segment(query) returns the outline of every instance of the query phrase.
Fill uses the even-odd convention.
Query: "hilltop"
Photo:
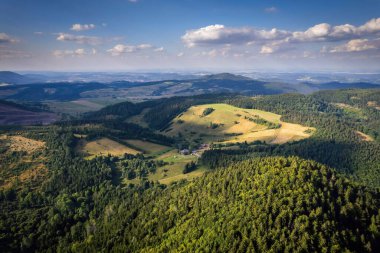
[[[180,136],[188,141],[198,143],[198,144],[211,142],[215,143],[228,144],[261,141],[269,143],[284,143],[290,141],[294,141],[309,137],[315,129],[295,124],[280,121],[281,115],[276,114],[260,110],[246,109],[240,108],[225,104],[204,104],[197,106],[193,106],[176,117],[168,124],[168,126],[160,131],[163,134],[173,137]],[[138,123],[147,125],[143,120],[144,115],[138,115],[130,119],[130,122]],[[205,112],[208,110],[212,111],[205,115]]]

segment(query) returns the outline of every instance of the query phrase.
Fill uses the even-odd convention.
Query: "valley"
[[[308,224],[316,217],[326,226],[330,226],[336,239],[342,237],[341,226],[355,238],[364,235],[363,242],[358,244],[351,240],[336,240],[340,247],[361,251],[370,245],[374,250],[379,247],[376,233],[380,218],[378,189],[380,185],[379,156],[373,155],[380,152],[380,114],[372,101],[380,101],[378,89],[349,89],[309,94],[281,94],[253,96],[230,94],[203,94],[194,96],[168,97],[135,103],[127,102],[105,105],[98,110],[94,104],[78,100],[74,102],[55,102],[58,109],[62,105],[71,114],[54,123],[42,126],[38,124],[23,126],[2,126],[0,142],[0,205],[5,212],[0,213],[3,220],[0,241],[6,251],[16,251],[21,239],[24,246],[40,251],[71,247],[78,251],[91,248],[99,249],[110,240],[104,234],[122,241],[111,246],[117,251],[127,246],[134,251],[168,251],[181,247],[190,251],[210,248],[206,241],[215,241],[214,229],[220,231],[228,241],[237,241],[230,236],[231,222],[238,221],[238,227],[233,229],[236,235],[250,227],[269,222],[266,231],[279,232],[281,222]],[[23,110],[49,114],[34,104],[22,104]],[[320,245],[318,241],[307,241],[313,249],[332,249],[332,244]],[[273,219],[263,214],[279,209],[283,210]],[[246,232],[247,239],[263,238],[259,234]],[[318,229],[314,231],[327,240],[330,234]],[[269,250],[267,242],[255,246],[259,250]],[[93,107],[91,111],[75,109],[75,105]],[[295,228],[282,230],[285,237],[294,232]],[[141,232],[140,226],[154,234],[148,236]],[[120,235],[118,231],[126,227],[128,234]],[[356,205],[364,202],[366,213]],[[98,228],[87,234],[91,226]],[[19,232],[11,232],[14,226]],[[239,252],[240,242],[235,249]]]

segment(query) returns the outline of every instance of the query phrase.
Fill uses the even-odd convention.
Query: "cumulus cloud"
[[[225,27],[224,25],[216,24],[212,25],[198,29],[188,31],[182,36],[182,40],[188,48],[190,47],[214,44],[238,44],[249,43],[255,40],[263,40],[280,39],[284,38],[288,35],[287,31],[275,29],[267,30],[257,30],[253,28],[245,27],[239,28],[235,28]]]
[[[132,45],[118,44],[112,48],[106,51],[112,54],[110,55],[117,56],[127,53],[132,53],[137,52],[139,51],[153,48],[153,46],[149,44]]]
[[[376,33],[380,32],[380,18],[374,19],[376,18],[369,20],[368,22],[358,28],[359,33]]]
[[[336,46],[329,50],[329,52],[333,53],[350,52],[358,52],[370,50],[380,49],[380,39],[371,40],[365,39],[354,39],[342,45]]]
[[[374,18],[360,26],[356,26],[348,24],[333,26],[327,23],[317,24],[303,31],[292,31],[282,30],[275,28],[267,30],[265,29],[258,29],[251,27],[229,27],[219,24],[212,25],[188,31],[182,36],[183,43],[188,47],[204,46],[229,45],[257,45],[261,47],[261,54],[268,54],[279,51],[280,47],[288,45],[292,43],[305,43],[328,42],[335,42],[353,40],[356,44],[355,40],[361,40],[380,34],[380,18]]]
[[[101,39],[98,37],[91,36],[75,35],[63,33],[60,33],[56,39],[59,41],[76,42],[74,43],[85,44],[95,45],[101,43]]]
[[[73,50],[56,50],[51,53],[54,55],[54,56],[59,58],[67,56],[83,56],[87,54],[85,50],[86,49],[80,48],[79,49]]]
[[[93,24],[80,24],[76,23],[78,24],[73,24],[71,28],[70,29],[70,30],[78,32],[80,31],[84,31],[94,29],[96,26]]]
[[[330,25],[326,23],[322,23],[314,26],[310,28],[303,32],[293,32],[292,36],[288,38],[291,40],[302,41],[314,41],[323,40],[329,35],[331,30],[331,26]]]
[[[374,35],[380,32],[380,18],[376,19],[372,19],[365,23],[364,25],[357,27],[353,25],[347,24],[335,26],[332,26],[326,23],[319,24],[312,27],[308,29],[304,32],[293,32],[293,38],[289,38],[291,39],[303,41],[335,41],[351,39],[358,38],[366,36]]]
[[[11,43],[17,42],[17,40],[11,37],[5,33],[0,33],[0,44]]]

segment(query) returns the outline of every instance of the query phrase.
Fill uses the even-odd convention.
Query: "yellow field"
[[[132,139],[130,140],[126,140],[126,142],[130,144],[130,145],[139,149],[143,151],[148,154],[157,154],[168,150],[171,149],[170,147],[154,143],[147,141]]]
[[[368,101],[367,105],[374,108],[378,110],[380,110],[380,105],[375,101]]]
[[[43,181],[45,177],[48,173],[48,171],[44,164],[44,158],[43,154],[36,155],[36,151],[38,151],[45,148],[45,144],[44,142],[28,138],[18,135],[14,136],[0,135],[1,144],[6,148],[6,152],[0,154],[0,161],[3,155],[7,155],[11,152],[17,151],[15,152],[25,151],[26,153],[22,154],[18,159],[13,161],[10,165],[4,168],[0,165],[1,174],[0,177],[0,189],[8,189],[14,187],[21,188],[24,184],[28,184],[32,189],[34,186],[34,182],[39,181]],[[13,170],[22,164],[22,170]]]
[[[87,154],[92,158],[96,156],[108,155],[109,154],[115,156],[120,156],[125,154],[126,153],[135,155],[136,154],[140,153],[139,151],[135,150],[110,139],[106,138],[102,138],[97,140],[86,143],[85,143],[81,149],[81,151]]]
[[[25,151],[28,153],[32,153],[39,149],[43,148],[45,147],[45,143],[41,141],[31,139],[21,136],[13,136],[1,135],[0,138],[1,139],[6,141],[10,151]]]
[[[279,144],[291,141],[295,141],[309,137],[315,129],[297,124],[288,123],[280,121],[281,115],[254,109],[244,109],[224,104],[208,104],[206,105],[194,106],[190,108],[184,113],[175,118],[171,127],[164,134],[171,136],[178,136],[179,134],[190,140],[200,140],[204,143],[212,142],[217,143],[253,142],[257,140],[264,141],[268,143]],[[282,126],[277,129],[270,129],[266,126],[257,124],[247,118],[259,117],[273,123],[278,123]],[[206,116],[201,115],[206,108],[212,108],[215,110],[210,114]],[[219,124],[217,128],[213,129],[210,127],[210,123]]]

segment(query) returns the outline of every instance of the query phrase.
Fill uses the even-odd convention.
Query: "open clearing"
[[[291,141],[295,141],[308,138],[316,129],[296,124],[288,123],[280,121],[281,115],[259,110],[251,109],[244,109],[225,104],[207,104],[192,107],[182,114],[178,115],[172,122],[172,125],[162,133],[172,137],[182,135],[185,139],[201,143],[211,143],[209,142],[220,143],[253,142],[258,140],[267,142],[268,143],[279,144]],[[272,129],[264,124],[258,124],[251,120],[254,118],[263,120],[275,124],[280,124],[280,127]],[[203,113],[206,108],[211,108],[215,110],[204,117]],[[217,127],[212,128],[212,124],[217,125]]]
[[[369,141],[367,142],[374,141],[374,139],[370,136],[359,131],[356,131],[356,132],[360,138],[364,141]]]
[[[199,168],[191,173],[183,174],[183,170],[186,164],[192,161],[195,162],[197,161],[197,157],[192,155],[182,155],[177,152],[177,150],[172,150],[167,152],[156,158],[156,160],[162,160],[168,163],[168,165],[163,166],[157,169],[156,173],[149,176],[149,180],[155,181],[157,180],[163,184],[170,184],[171,182],[178,181],[182,179],[191,179],[202,175],[205,171],[205,169]]]
[[[168,151],[173,148],[170,147],[154,143],[147,141],[140,140],[134,139],[129,139],[131,140],[126,140],[127,143],[131,145],[131,146],[143,151],[147,154],[155,155],[163,152]]]
[[[8,147],[9,151],[17,151],[15,152],[23,151],[27,152],[29,154],[34,152],[37,150],[45,147],[45,143],[41,141],[35,140],[21,136],[14,136],[0,135],[0,140],[4,140],[6,144]]]
[[[115,156],[120,156],[125,154],[126,153],[135,155],[141,152],[138,151],[133,149],[126,146],[122,144],[107,138],[102,138],[100,139],[85,143],[81,149],[81,151],[91,156],[87,158],[92,158],[96,156],[104,156],[109,154]]]
[[[360,108],[355,107],[348,104],[342,103],[332,103],[332,104],[341,109],[347,114],[353,116],[357,118],[361,118],[365,119],[367,118],[366,116]]]
[[[375,101],[368,101],[367,105],[374,108],[378,110],[380,110],[380,105]]]
[[[192,155],[183,155],[178,153],[177,150],[173,149],[160,155],[155,158],[155,160],[162,160],[169,164],[157,168],[157,172],[153,174],[149,174],[148,180],[153,181],[157,181],[162,184],[170,184],[170,183],[182,180],[191,180],[204,174],[208,170],[204,167],[200,166],[195,170],[186,174],[182,174],[186,164],[192,162],[196,162],[198,158]],[[129,180],[125,178],[123,181],[125,185],[130,183],[134,184],[140,181],[137,179]]]
[[[0,189],[8,189],[14,186],[21,187],[26,184],[33,188],[35,184],[33,182],[45,180],[44,179],[48,172],[44,164],[44,157],[41,153],[36,155],[37,151],[45,148],[45,144],[44,142],[28,138],[18,135],[0,135],[0,144],[2,148],[5,148],[5,152],[0,154]],[[8,156],[13,156],[12,152],[26,152],[19,155],[16,160],[8,160]],[[8,166],[3,167],[4,163],[8,165]]]

